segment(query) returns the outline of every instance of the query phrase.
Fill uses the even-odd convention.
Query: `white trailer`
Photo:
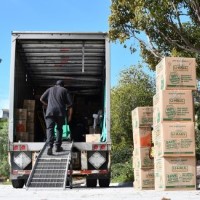
[[[12,32],[11,47],[10,86],[9,130],[9,148],[10,170],[10,177],[14,188],[22,188],[26,182],[30,174],[37,156],[45,144],[46,136],[42,114],[42,106],[39,100],[42,93],[49,87],[55,85],[56,80],[64,80],[66,86],[71,93],[73,100],[73,131],[71,131],[73,140],[72,157],[72,176],[86,176],[86,185],[89,187],[96,187],[98,180],[100,187],[108,187],[110,182],[110,153],[111,149],[110,126],[110,49],[108,37],[106,33],[77,33],[55,32]],[[24,100],[35,100],[34,119],[34,123],[31,130],[22,130],[16,127],[18,124],[17,109],[24,109]],[[85,138],[90,135],[94,129],[94,116],[98,116],[99,111],[101,111],[100,125],[95,126],[95,132],[92,136],[100,136],[100,140],[88,141]],[[29,123],[28,119],[25,119],[24,123]],[[23,135],[28,135],[28,137],[23,137]]]

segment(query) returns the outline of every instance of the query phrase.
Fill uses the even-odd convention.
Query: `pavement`
[[[200,190],[182,191],[164,191],[146,190],[138,191],[133,188],[130,183],[112,183],[109,188],[102,188],[98,187],[94,188],[88,188],[85,186],[77,186],[72,189],[66,188],[64,191],[63,189],[49,188],[26,189],[25,187],[21,189],[15,189],[10,185],[0,185],[0,199],[7,200],[13,200],[15,199],[26,200],[31,198],[31,200],[61,200],[65,199],[76,200],[109,200],[113,199],[118,200],[200,200]]]

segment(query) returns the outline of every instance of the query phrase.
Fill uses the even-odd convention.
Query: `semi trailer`
[[[39,154],[45,145],[46,137],[45,122],[42,105],[40,101],[40,97],[45,90],[55,84],[57,80],[63,80],[73,100],[73,115],[71,125],[72,129],[64,133],[63,141],[68,140],[70,138],[73,142],[71,153],[71,171],[72,177],[80,176],[86,178],[86,187],[96,187],[98,182],[100,187],[109,187],[111,175],[110,167],[111,163],[110,156],[111,148],[110,125],[110,47],[107,33],[81,33],[59,32],[24,32],[12,31],[11,46],[10,79],[10,92],[8,149],[10,168],[10,178],[14,188],[22,188],[26,183],[33,169]]]

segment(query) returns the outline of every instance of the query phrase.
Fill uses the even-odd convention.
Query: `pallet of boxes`
[[[153,121],[153,107],[136,107],[131,113],[132,117],[133,139],[134,146],[133,157],[134,178],[134,182],[133,185],[136,190],[150,189],[154,189],[154,164],[153,159],[150,158],[149,154],[150,152],[152,132],[151,129]]]
[[[196,189],[196,170],[195,147],[194,110],[192,90],[196,90],[196,62],[194,58],[166,57],[161,60],[161,61],[156,67],[156,93],[153,99],[153,131],[154,153],[155,187],[156,190],[192,190]]]
[[[23,108],[16,109],[16,126],[15,124],[16,130],[16,141],[25,142],[32,142],[34,141],[34,137],[35,115],[35,100],[24,100],[23,104]]]

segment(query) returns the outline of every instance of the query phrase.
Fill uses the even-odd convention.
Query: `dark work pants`
[[[65,117],[63,116],[49,116],[45,118],[46,123],[46,127],[47,141],[48,146],[52,148],[54,143],[54,129],[56,124],[57,126],[56,134],[56,138],[55,145],[58,147],[60,147],[62,143],[62,137],[63,131],[62,127],[65,123]]]

